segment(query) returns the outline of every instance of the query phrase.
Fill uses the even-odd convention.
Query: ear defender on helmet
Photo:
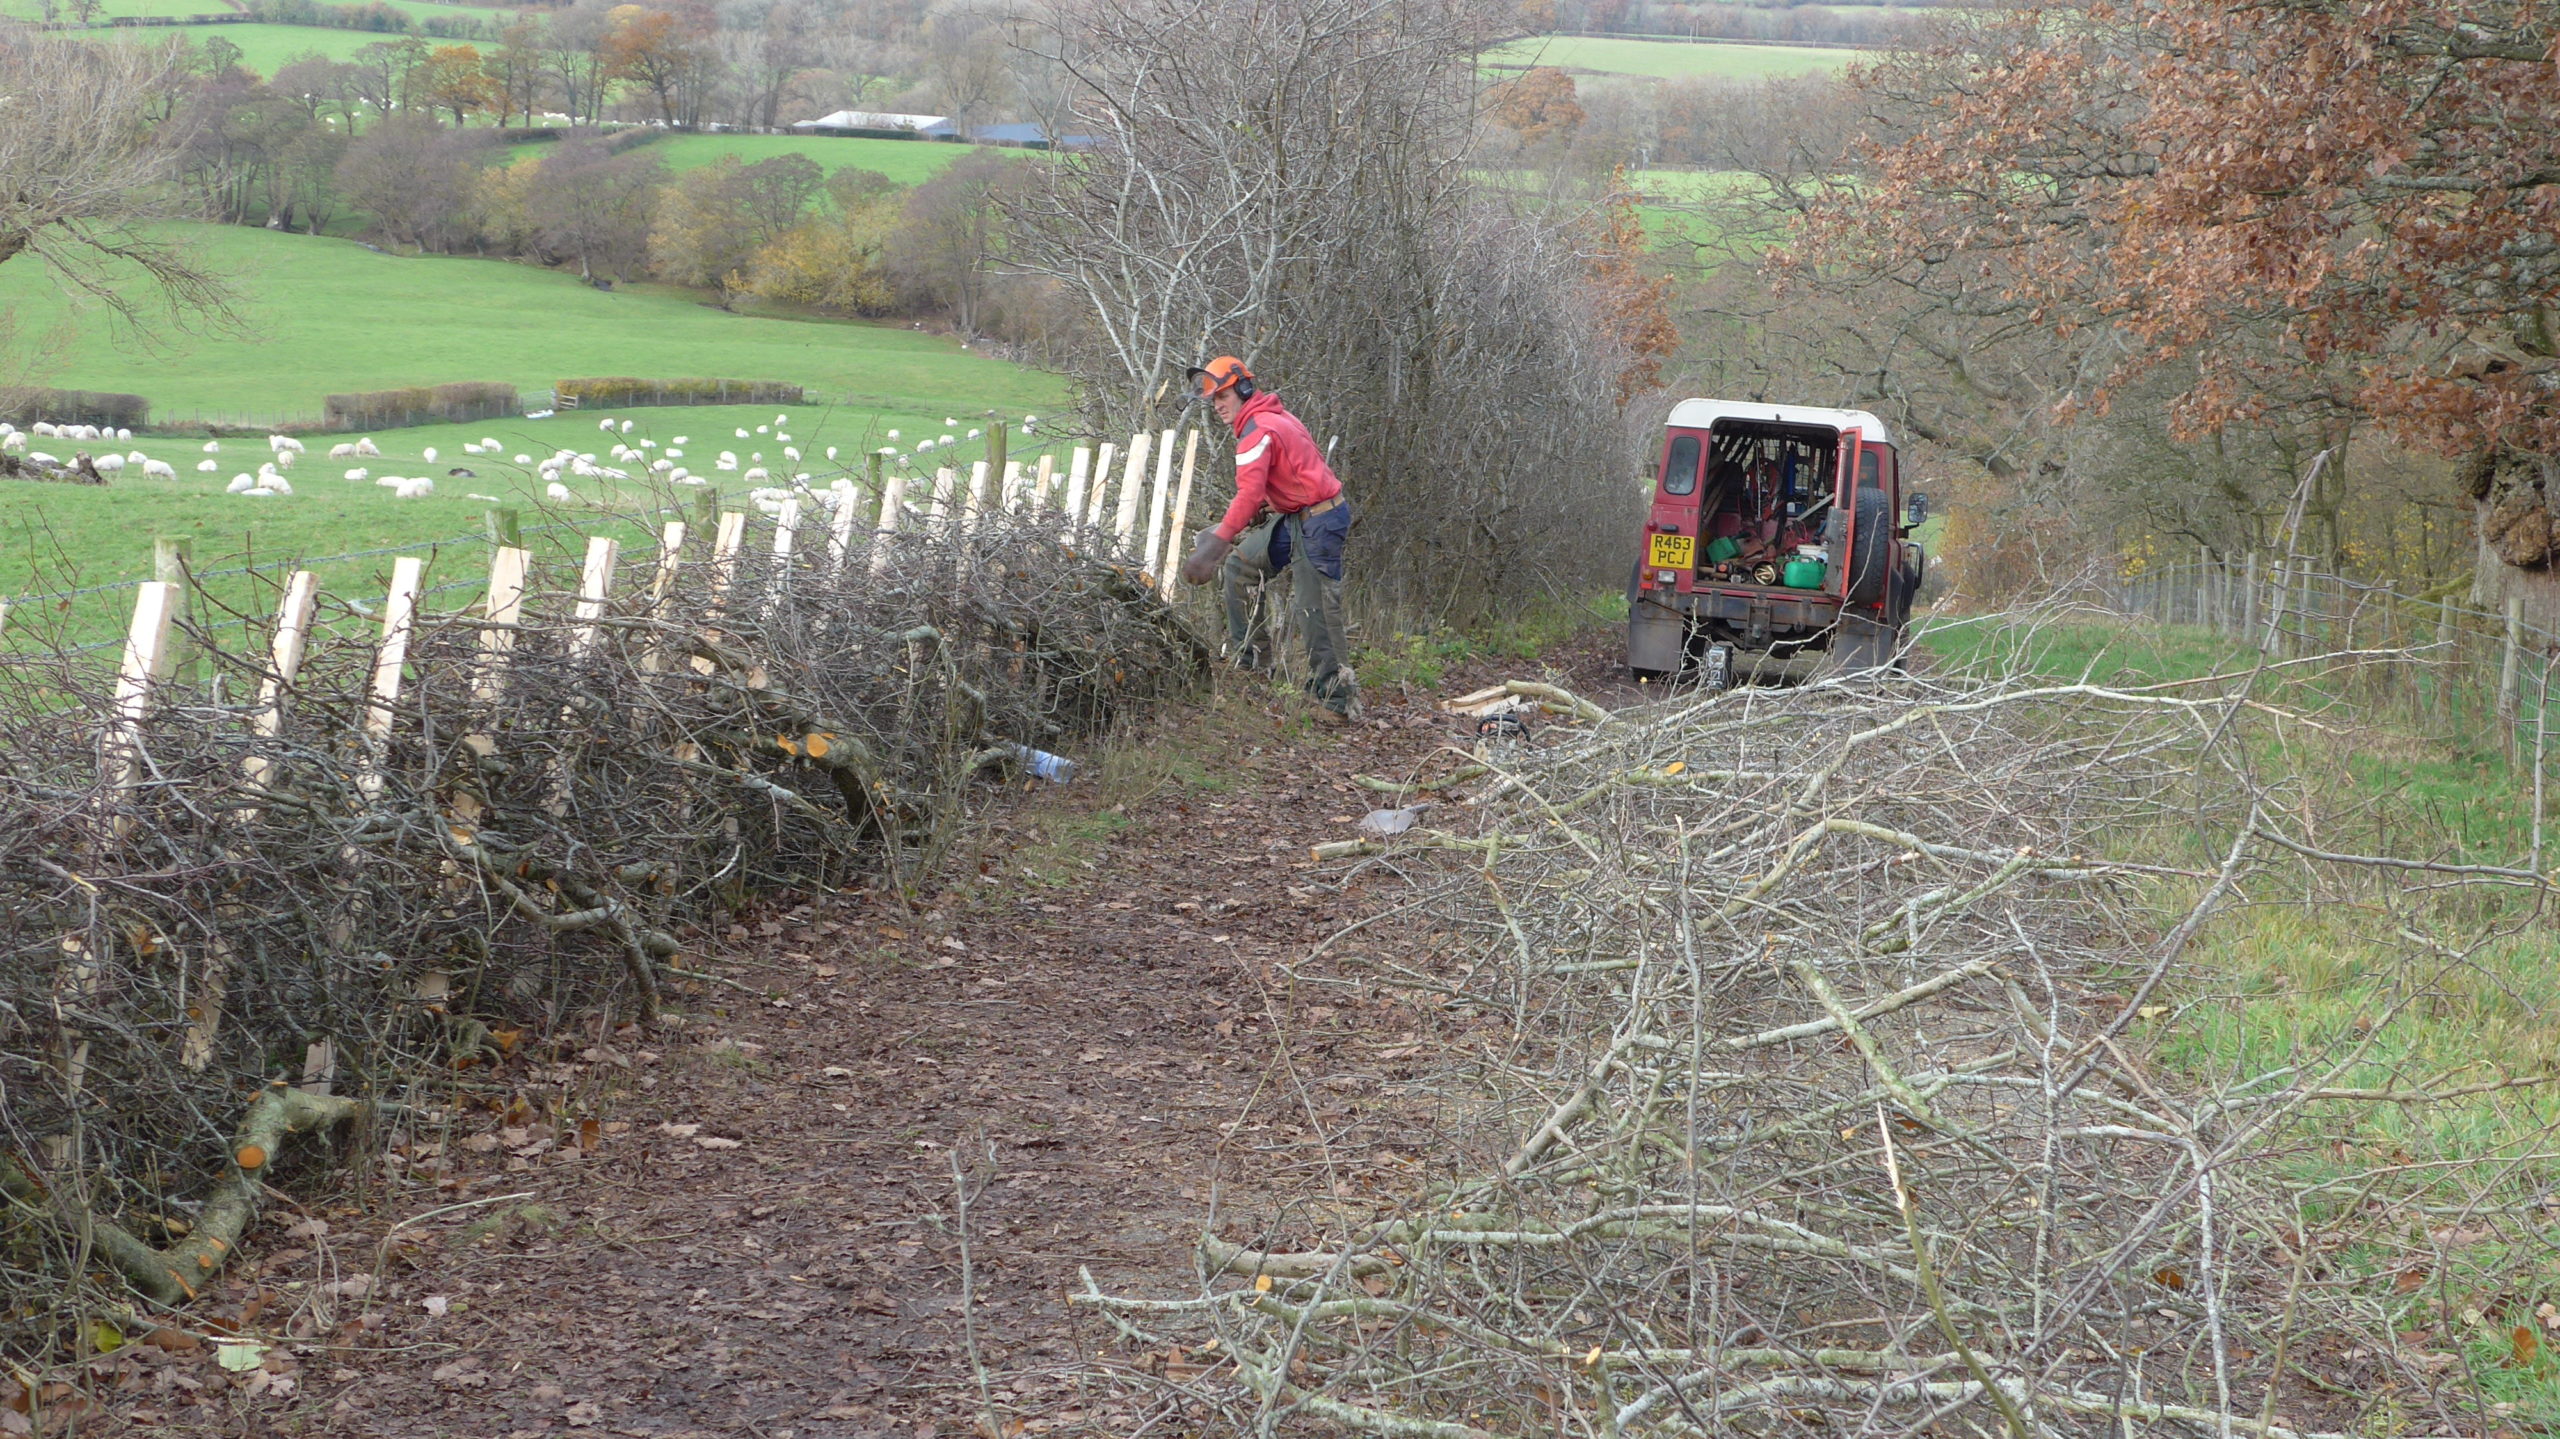
[[[1251,373],[1241,361],[1231,356],[1220,356],[1203,365],[1189,368],[1185,375],[1192,386],[1195,398],[1207,399],[1232,389],[1239,399],[1249,399],[1257,393]]]

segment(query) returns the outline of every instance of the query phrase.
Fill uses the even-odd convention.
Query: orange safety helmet
[[[1233,387],[1239,399],[1250,399],[1256,392],[1252,374],[1241,361],[1231,356],[1221,356],[1211,360],[1204,366],[1193,366],[1185,372],[1196,398],[1207,399]]]

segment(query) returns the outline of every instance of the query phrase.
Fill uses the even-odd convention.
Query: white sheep
[[[376,486],[381,487],[395,489],[409,482],[404,478],[387,474],[377,478],[373,482]]]
[[[369,470],[361,467],[347,469],[344,478],[350,481],[360,482],[369,478]]]
[[[294,493],[289,482],[279,474],[265,477],[264,487],[276,495],[290,496]]]
[[[644,438],[638,441],[637,448],[644,450],[657,447],[657,442],[652,439]]]
[[[748,468],[741,476],[742,480],[751,481],[762,481],[770,478],[769,472],[762,466]]]
[[[358,457],[375,458],[380,457],[381,453],[370,436],[359,439],[356,443],[354,452]]]
[[[672,481],[694,483],[704,483],[691,475],[690,471],[683,467],[679,466],[669,471],[669,477]]]
[[[670,457],[682,457],[685,452],[683,448],[676,446],[671,446],[665,449],[664,454]]]
[[[132,441],[133,435],[130,428],[120,427],[115,432],[115,437],[119,442],[128,443]]]
[[[493,504],[503,503],[499,497],[475,492],[467,492],[466,498],[477,501]]]
[[[887,431],[886,438],[890,440],[896,440],[900,438],[900,431],[894,428]]]
[[[302,443],[298,440],[282,434],[271,434],[268,438],[269,449],[280,454],[288,450],[299,451],[303,449]]]
[[[438,459],[438,452],[436,448],[430,446],[423,449],[421,453],[424,461],[432,463]]]
[[[619,429],[621,433],[626,434],[630,433],[634,427],[633,421],[625,420],[620,423]]]
[[[551,408],[527,413],[525,418],[529,420],[541,420],[551,418],[555,413]]]
[[[981,430],[977,428],[971,428],[967,433],[967,438],[974,440],[981,437]]]
[[[783,454],[792,461],[798,461],[801,457],[801,452],[797,447],[787,446],[783,450]]]
[[[685,474],[680,474],[676,477],[679,483],[694,486],[704,486],[708,484],[708,480],[702,477]]]
[[[405,490],[399,494],[399,498],[412,498],[425,496],[433,494],[435,482],[432,478],[419,478],[411,481]]]
[[[221,446],[218,440],[208,440],[201,448],[204,454],[218,454],[221,450]]]
[[[245,497],[272,497],[279,492],[266,486],[253,486],[252,488],[239,492]]]
[[[123,457],[115,454],[107,454],[94,457],[90,463],[102,475],[120,472],[126,463]]]
[[[480,441],[483,453],[494,454],[499,452],[501,448],[500,442],[493,437],[483,436]]]
[[[749,435],[749,431],[742,427],[735,429],[735,437],[739,439],[746,439]]]
[[[207,458],[197,463],[196,470],[201,473],[216,473],[220,467],[218,460]]]
[[[600,431],[610,431],[614,429],[615,422],[610,416],[599,420],[599,427]]]
[[[341,460],[355,457],[357,453],[356,446],[352,443],[343,442],[332,447],[328,452],[328,458],[335,460]]]
[[[143,474],[152,478],[173,480],[178,477],[175,468],[166,462],[147,459],[141,467]]]
[[[0,449],[24,450],[27,443],[27,435],[22,432],[13,432],[0,436]]]
[[[689,437],[681,435],[673,437],[670,443],[677,445],[683,445],[689,443]]]
[[[545,492],[547,499],[556,502],[566,502],[572,498],[572,492],[563,484],[555,481],[547,485]]]
[[[725,472],[734,472],[739,468],[736,459],[724,455],[721,459],[715,462],[715,469]]]
[[[124,458],[127,464],[141,466],[147,462],[148,456],[138,450],[126,452]]]
[[[946,417],[943,423],[947,427],[956,427],[959,423],[956,418]]]
[[[40,437],[59,437],[60,433],[59,427],[51,422],[43,421],[35,421],[32,427],[33,433]]]
[[[838,456],[838,447],[830,446],[825,451],[826,458],[831,461],[836,460]]]
[[[476,456],[482,452],[479,443],[475,440],[466,440],[462,446],[464,454]]]
[[[532,463],[530,455],[519,453],[512,456],[512,462],[520,467]]]
[[[749,458],[751,462],[761,462],[764,458],[764,453],[760,451],[750,452]]]
[[[787,413],[778,413],[773,423],[778,426],[789,423],[789,418]]]
[[[758,434],[765,434],[770,432],[771,427],[768,425],[761,424],[754,428]]]
[[[29,461],[40,464],[57,465],[62,463],[58,458],[48,452],[30,452]]]
[[[665,474],[675,468],[673,461],[661,458],[651,462],[649,467],[654,473]]]
[[[226,493],[237,494],[246,493],[256,485],[256,481],[248,474],[235,475],[226,487]]]

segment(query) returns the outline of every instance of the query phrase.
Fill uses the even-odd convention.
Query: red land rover
[[[1690,398],[1671,410],[1630,591],[1628,665],[1639,679],[1662,679],[1695,667],[1706,685],[1720,689],[1739,672],[1763,670],[1769,662],[1819,657],[1844,670],[1872,670],[1892,663],[1926,557],[1907,537],[1923,512],[1917,495],[1905,520],[1893,439],[1877,416],[1861,411]]]

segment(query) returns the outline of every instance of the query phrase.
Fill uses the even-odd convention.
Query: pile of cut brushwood
[[[409,1100],[434,1097],[459,1066],[496,1057],[496,1036],[647,1022],[711,925],[760,893],[923,880],[960,830],[978,778],[1012,773],[1025,752],[1088,741],[1124,711],[1200,685],[1210,657],[1134,574],[1078,555],[1026,520],[991,514],[857,543],[850,557],[813,543],[779,559],[755,546],[630,552],[627,583],[600,601],[595,553],[531,557],[520,601],[494,622],[467,573],[468,612],[436,614],[433,588],[392,653],[384,588],[317,597],[299,634],[271,632],[296,595],[226,618],[201,594],[150,685],[14,624],[0,659],[0,1285],[0,1349],[41,1356],[83,1313],[186,1304],[222,1267],[269,1186],[317,1167],[365,1120],[378,1144]],[[657,535],[658,519],[630,518],[626,536]]]
[[[2305,832],[2284,742],[2309,733],[2249,671],[2145,689],[1940,668],[1928,675],[1672,699],[1598,719],[1568,694],[1521,684],[1539,742],[1416,776],[1443,798],[1397,834],[1321,847],[1341,877],[1412,884],[1407,902],[1438,941],[1432,961],[1394,960],[1352,931],[1301,982],[1381,985],[1485,1017],[1501,1041],[1439,1060],[1412,1084],[1451,1117],[1397,1197],[1273,1195],[1267,1214],[1223,1207],[1201,1239],[1197,1290],[1077,1296],[1124,1341],[1107,1365],[1165,1432],[1260,1434],[1309,1422],[1389,1436],[1771,1434],[2049,1436],[2501,1433],[2500,1395],[2531,1376],[2534,1296],[2548,1286],[2548,1182],[2500,1155],[2468,1167],[2338,1163],[2348,1146],[2312,1142],[2379,1109],[2415,1110],[2548,1076],[2424,1075],[2350,1083],[2399,1005],[2424,1004],[2469,958],[2454,918],[2547,913],[2552,881],[2529,870],[2331,851]],[[2148,1054],[2177,997],[2210,991],[2184,968],[2199,928],[2250,904],[2356,903],[2406,936],[2392,1007],[2329,1046],[2200,1078]],[[2470,1341],[2426,1328],[2451,1226],[2466,1226],[2463,1293],[2516,1299]]]

